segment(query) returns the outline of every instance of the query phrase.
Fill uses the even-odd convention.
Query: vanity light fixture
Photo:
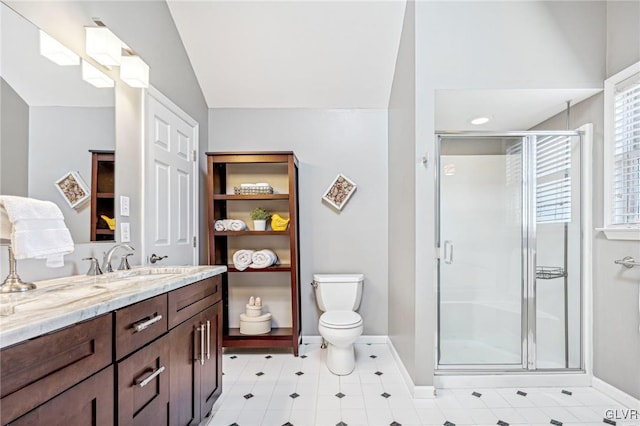
[[[108,67],[120,64],[121,58],[122,43],[119,38],[115,35],[106,27],[102,26],[96,27],[85,27],[86,49],[86,53],[92,58],[101,64]]]
[[[474,125],[482,125],[487,123],[491,120],[490,119],[489,117],[476,117],[469,122]]]
[[[39,42],[40,54],[55,63],[62,66],[76,65],[80,65],[80,59],[78,55],[46,33],[40,29],[39,34]]]
[[[136,88],[149,88],[149,66],[138,56],[132,55],[130,56],[124,56],[121,58],[120,71],[120,78],[130,86]]]
[[[100,71],[95,67],[87,62],[88,61],[82,60],[82,78],[87,82],[98,88],[103,88],[114,87],[115,84],[113,79],[109,78],[107,75]]]

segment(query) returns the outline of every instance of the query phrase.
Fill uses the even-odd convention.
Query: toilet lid
[[[362,323],[362,319],[360,315],[355,312],[351,311],[329,311],[321,315],[320,319],[320,323],[328,327],[335,328],[351,328],[359,325]]]

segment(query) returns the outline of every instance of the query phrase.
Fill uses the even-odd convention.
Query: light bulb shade
[[[61,66],[76,65],[80,64],[80,57],[65,46],[41,30],[40,31],[40,37],[39,46],[41,55],[47,58],[53,62]]]
[[[85,27],[86,35],[86,53],[92,58],[101,64],[107,66],[114,66],[120,64],[121,56],[122,43],[119,38],[112,33],[107,27]]]
[[[114,80],[110,78],[105,74],[87,62],[83,60],[82,63],[82,78],[87,82],[98,88],[107,88],[114,87]]]
[[[124,56],[121,58],[120,73],[120,78],[130,86],[136,88],[149,88],[149,66],[138,56]]]

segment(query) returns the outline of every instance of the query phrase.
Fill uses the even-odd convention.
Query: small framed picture
[[[55,182],[55,186],[71,208],[76,208],[82,204],[90,198],[90,192],[87,185],[81,177],[78,172],[70,171]]]
[[[349,199],[353,194],[358,186],[355,183],[345,176],[339,173],[327,190],[322,198],[328,203],[340,211],[344,207]]]

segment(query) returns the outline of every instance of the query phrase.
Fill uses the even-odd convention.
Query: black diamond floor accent
[[[295,373],[296,375],[300,376],[304,374],[302,371],[299,371]]]
[[[603,423],[609,424],[612,425],[616,426],[615,425],[617,424],[616,421],[605,418],[603,418]]]
[[[370,355],[370,358],[374,359],[378,357],[375,355]]]
[[[442,425],[445,426],[456,426],[455,423],[453,423],[449,421],[444,421],[446,422]]]
[[[249,399],[253,397],[254,397],[254,395],[250,393],[249,393],[245,395],[244,394],[244,398],[248,400]]]
[[[335,396],[339,398],[343,398],[345,395],[346,397],[346,395],[340,392],[335,395]]]
[[[238,424],[234,422],[233,424],[229,425],[230,426],[240,426]]]
[[[294,392],[295,393],[290,394],[289,396],[293,399],[294,399],[300,396],[300,395]]]
[[[270,359],[273,357],[270,355],[265,356],[266,359]]]
[[[516,392],[518,395],[525,396],[527,395],[527,393],[519,390]]]
[[[307,355],[302,355],[299,357],[303,359],[307,358]]]
[[[572,394],[572,392],[567,390],[562,389],[564,390],[560,391],[564,394],[571,396]]]
[[[402,426],[401,423],[394,421],[391,424],[390,422],[390,426]]]
[[[255,374],[257,375],[255,376],[261,376],[265,374],[266,373],[260,372],[259,372]]]
[[[381,396],[385,398],[389,398],[391,395],[386,392],[382,393]]]
[[[475,392],[472,392],[472,396],[474,396],[479,398],[483,395],[481,393],[477,392],[473,391]]]
[[[238,357],[234,355],[233,355],[229,357],[231,358],[229,359],[235,359]]]
[[[348,426],[347,424],[341,421],[342,422],[337,423],[336,426]]]
[[[368,346],[371,346],[371,343],[367,343]]]
[[[556,426],[562,426],[563,424],[562,422],[552,419],[550,422],[550,424],[552,424]]]
[[[506,422],[501,420],[498,420],[497,425],[502,426],[509,426],[509,423]]]
[[[294,426],[292,423],[288,422],[282,425],[283,426]]]
[[[383,373],[379,371],[375,371],[377,372],[373,373],[379,376],[383,375]]]

